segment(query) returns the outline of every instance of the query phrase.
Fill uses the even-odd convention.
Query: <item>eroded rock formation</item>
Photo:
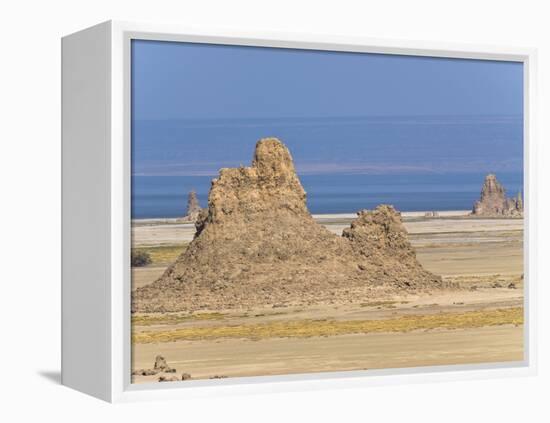
[[[195,191],[193,190],[188,193],[187,208],[186,215],[179,220],[189,222],[195,222],[198,218],[201,211],[200,203],[199,202]]]
[[[474,203],[473,209],[471,214],[476,216],[497,217],[503,216],[512,217],[519,217],[523,215],[523,202],[520,192],[516,198],[507,198],[505,189],[499,182],[494,174],[490,174],[485,177],[479,200]]]
[[[195,237],[188,247],[157,281],[134,291],[132,306],[133,311],[148,312],[189,311],[199,309],[215,309],[362,301],[399,292],[429,290],[446,287],[441,278],[423,269],[417,260],[401,221],[401,215],[390,206],[379,206],[373,211],[361,211],[348,229],[339,237],[314,221],[306,206],[306,194],[296,174],[290,153],[280,141],[269,137],[257,143],[252,165],[247,167],[221,169],[218,178],[213,180],[209,195],[208,209],[203,209],[196,224],[197,230]]]
[[[157,355],[155,359],[154,368],[154,370],[161,371],[167,371],[171,372],[172,369],[169,367],[164,357],[160,355]]]

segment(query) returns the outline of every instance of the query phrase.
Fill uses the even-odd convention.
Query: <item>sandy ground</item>
[[[187,372],[197,379],[219,376],[249,376],[315,372],[357,370],[459,364],[473,364],[491,362],[520,361],[523,357],[523,327],[499,326],[467,330],[400,333],[359,334],[297,339],[279,338],[256,341],[233,339],[210,342],[194,342],[182,341],[163,344],[161,348],[156,344],[141,345],[134,359],[135,368],[150,368],[160,348],[172,367],[177,368],[177,374]],[[139,376],[134,379],[134,383],[156,382],[159,376]]]
[[[523,330],[521,326],[505,325],[462,329],[419,331],[400,333],[347,334],[313,338],[273,338],[257,340],[225,339],[138,344],[133,347],[133,369],[151,368],[156,355],[162,354],[179,373],[190,373],[194,379],[218,376],[243,376],[455,364],[509,361],[523,360]],[[248,310],[245,314],[225,311],[223,317],[205,320],[195,320],[149,326],[134,326],[135,331],[171,331],[179,328],[241,325],[310,319],[351,320],[384,320],[401,316],[443,313],[459,313],[478,310],[503,309],[523,306],[523,286],[521,277],[523,270],[523,221],[519,219],[466,219],[464,211],[442,213],[439,218],[424,218],[424,212],[404,214],[404,221],[420,262],[429,270],[460,284],[462,290],[395,298],[390,304],[377,306],[341,305],[304,308],[264,309]],[[193,238],[194,225],[155,220],[133,222],[133,246],[150,248],[175,245],[183,247]],[[154,281],[170,263],[155,263],[150,266],[132,270],[134,288]],[[316,216],[316,220],[338,235],[353,220],[353,215]],[[157,381],[157,376],[134,376],[134,383]]]
[[[145,268],[133,268],[131,273],[132,275],[132,285],[133,289],[146,285],[159,278],[166,269],[165,265],[160,266],[156,265],[152,265]]]

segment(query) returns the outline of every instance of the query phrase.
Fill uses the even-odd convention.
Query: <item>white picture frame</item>
[[[177,26],[109,21],[65,37],[62,41],[62,286],[62,384],[109,402],[152,400],[216,395],[343,388],[365,386],[532,375],[536,373],[536,314],[537,290],[535,242],[537,222],[536,140],[535,136],[536,50],[524,48],[488,46],[286,33],[244,33],[225,30],[186,28]],[[524,63],[524,138],[525,224],[524,239],[525,287],[525,353],[523,362],[461,365],[379,370],[205,380],[133,386],[130,382],[130,116],[130,43],[132,39],[141,39],[221,44],[441,57],[515,61]],[[88,272],[80,272],[84,265]]]

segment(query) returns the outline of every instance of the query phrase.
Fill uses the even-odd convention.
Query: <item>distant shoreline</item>
[[[430,218],[445,217],[445,218],[452,217],[460,217],[467,216],[472,210],[447,210],[443,211],[433,210],[425,211],[411,211],[401,212],[402,217],[407,218],[412,218],[425,217],[426,213],[430,213],[434,212],[439,215],[436,217],[432,217]],[[181,222],[182,217],[174,218],[165,218],[159,217],[157,218],[145,218],[131,219],[131,222],[137,224],[171,224],[194,225],[194,222]],[[352,219],[356,217],[357,213],[329,213],[325,214],[311,214],[315,220],[321,221],[337,219]]]

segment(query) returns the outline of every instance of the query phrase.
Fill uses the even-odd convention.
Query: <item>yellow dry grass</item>
[[[395,319],[377,320],[350,320],[346,321],[328,320],[306,320],[273,322],[257,324],[205,327],[198,327],[180,328],[164,331],[146,331],[133,333],[132,338],[133,343],[139,344],[146,343],[157,343],[186,340],[192,341],[201,340],[210,340],[224,338],[242,338],[255,340],[280,337],[303,337],[330,336],[349,334],[385,332],[408,332],[416,330],[447,329],[460,329],[509,324],[518,325],[523,324],[523,307],[502,309],[472,311],[463,313],[444,313],[424,315],[404,316]]]
[[[194,320],[217,320],[225,318],[225,314],[217,312],[210,313],[182,314],[142,315],[132,316],[132,325],[140,326],[163,325],[176,324]]]

